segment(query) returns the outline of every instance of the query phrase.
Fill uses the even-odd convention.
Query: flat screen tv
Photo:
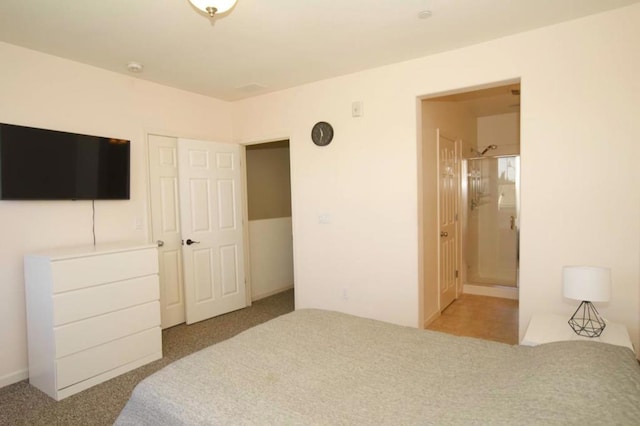
[[[0,199],[5,200],[122,200],[130,198],[130,141],[126,140],[69,133],[0,123]]]

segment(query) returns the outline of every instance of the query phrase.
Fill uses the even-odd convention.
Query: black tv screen
[[[129,199],[130,153],[130,141],[126,140],[62,132],[0,123],[0,200],[112,200]]]

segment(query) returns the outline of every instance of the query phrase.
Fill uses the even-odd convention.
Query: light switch
[[[323,213],[325,214],[320,214],[318,217],[318,223],[323,224],[330,224],[331,222],[331,215],[327,213]]]

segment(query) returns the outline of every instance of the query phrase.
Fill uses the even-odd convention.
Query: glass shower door
[[[467,160],[468,180],[468,194],[467,263],[467,281],[471,284],[484,284],[488,285],[517,286],[518,252],[519,156],[505,156],[503,157],[491,157]]]

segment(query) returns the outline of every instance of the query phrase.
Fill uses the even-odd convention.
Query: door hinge
[[[456,213],[455,216],[455,221],[458,221],[458,213]]]
[[[459,276],[459,272],[457,269],[455,272],[455,278],[458,278]]]

